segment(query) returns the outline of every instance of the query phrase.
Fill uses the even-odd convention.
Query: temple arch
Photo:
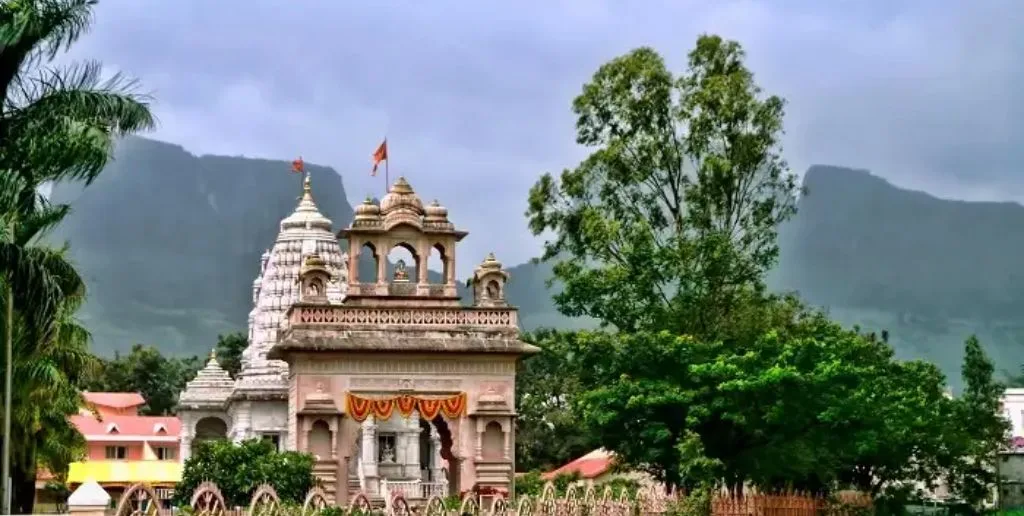
[[[371,242],[364,242],[359,249],[357,260],[357,269],[355,277],[357,282],[368,283],[376,283],[378,279],[379,262],[380,258],[376,246]]]
[[[496,421],[491,421],[485,427],[482,437],[482,455],[483,459],[496,460],[502,459],[505,455],[505,443],[504,432],[501,424]]]
[[[437,281],[432,281],[429,283],[442,285],[448,282],[449,270],[449,258],[447,254],[445,246],[439,242],[435,242],[429,249],[429,256],[427,262],[427,266],[430,270],[440,274],[440,279]]]
[[[394,243],[387,255],[387,260],[393,271],[390,276],[389,281],[406,281],[414,283],[417,281],[417,273],[420,259],[414,246],[404,241]]]
[[[313,424],[309,434],[309,451],[319,460],[326,460],[332,458],[332,433],[329,424],[322,419],[318,419]]]
[[[197,421],[194,428],[194,442],[198,442],[221,439],[227,439],[228,425],[222,418],[214,416],[206,416]]]

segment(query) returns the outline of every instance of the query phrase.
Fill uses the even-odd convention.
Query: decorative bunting
[[[416,407],[417,403],[417,399],[410,395],[402,395],[396,399],[397,406],[400,414],[406,415],[411,414]]]
[[[465,412],[467,403],[467,397],[465,393],[461,393],[461,394],[447,398],[441,400],[441,410],[444,415],[449,418],[453,418],[457,417]]]
[[[437,399],[418,399],[418,407],[420,415],[425,419],[429,420],[433,420],[440,412],[441,401]]]
[[[349,394],[347,398],[347,412],[353,419],[360,422],[366,419],[371,411],[372,404],[369,399],[356,397]]]
[[[396,409],[400,415],[407,418],[412,415],[413,411],[417,410],[424,419],[431,420],[441,414],[450,419],[458,418],[464,415],[467,409],[467,394],[463,393],[444,398],[425,398],[404,394],[399,396],[387,398],[367,398],[347,393],[346,398],[347,413],[354,421],[361,422],[371,415],[378,419],[385,420],[390,419]]]

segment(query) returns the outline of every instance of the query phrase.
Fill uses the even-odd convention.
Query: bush
[[[195,447],[194,454],[186,460],[182,477],[175,490],[174,503],[179,506],[188,504],[194,491],[202,481],[210,481],[216,484],[229,507],[248,505],[255,490],[264,483],[271,485],[276,491],[282,502],[302,503],[307,493],[314,485],[313,469],[314,461],[312,455],[295,452],[278,452],[272,443],[260,439],[250,439],[238,445],[226,440],[206,441]]]

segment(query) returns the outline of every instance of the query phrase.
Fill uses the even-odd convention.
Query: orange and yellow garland
[[[377,419],[386,420],[390,418],[396,409],[404,417],[409,417],[416,409],[424,419],[431,420],[440,414],[452,420],[465,414],[467,407],[467,393],[462,393],[444,398],[425,398],[408,395],[401,395],[389,398],[366,398],[347,392],[346,399],[347,413],[355,421],[362,422],[370,415],[374,415]]]

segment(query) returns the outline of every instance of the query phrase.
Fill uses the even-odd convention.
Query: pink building
[[[125,488],[136,482],[144,482],[153,486],[162,497],[170,497],[170,491],[180,479],[182,467],[179,450],[181,423],[178,417],[156,416],[142,416],[138,414],[139,407],[145,404],[145,399],[138,393],[83,392],[86,404],[78,414],[69,419],[83,435],[87,444],[86,457],[81,461],[72,463],[66,481],[71,489],[91,479],[99,483],[116,501]]]

